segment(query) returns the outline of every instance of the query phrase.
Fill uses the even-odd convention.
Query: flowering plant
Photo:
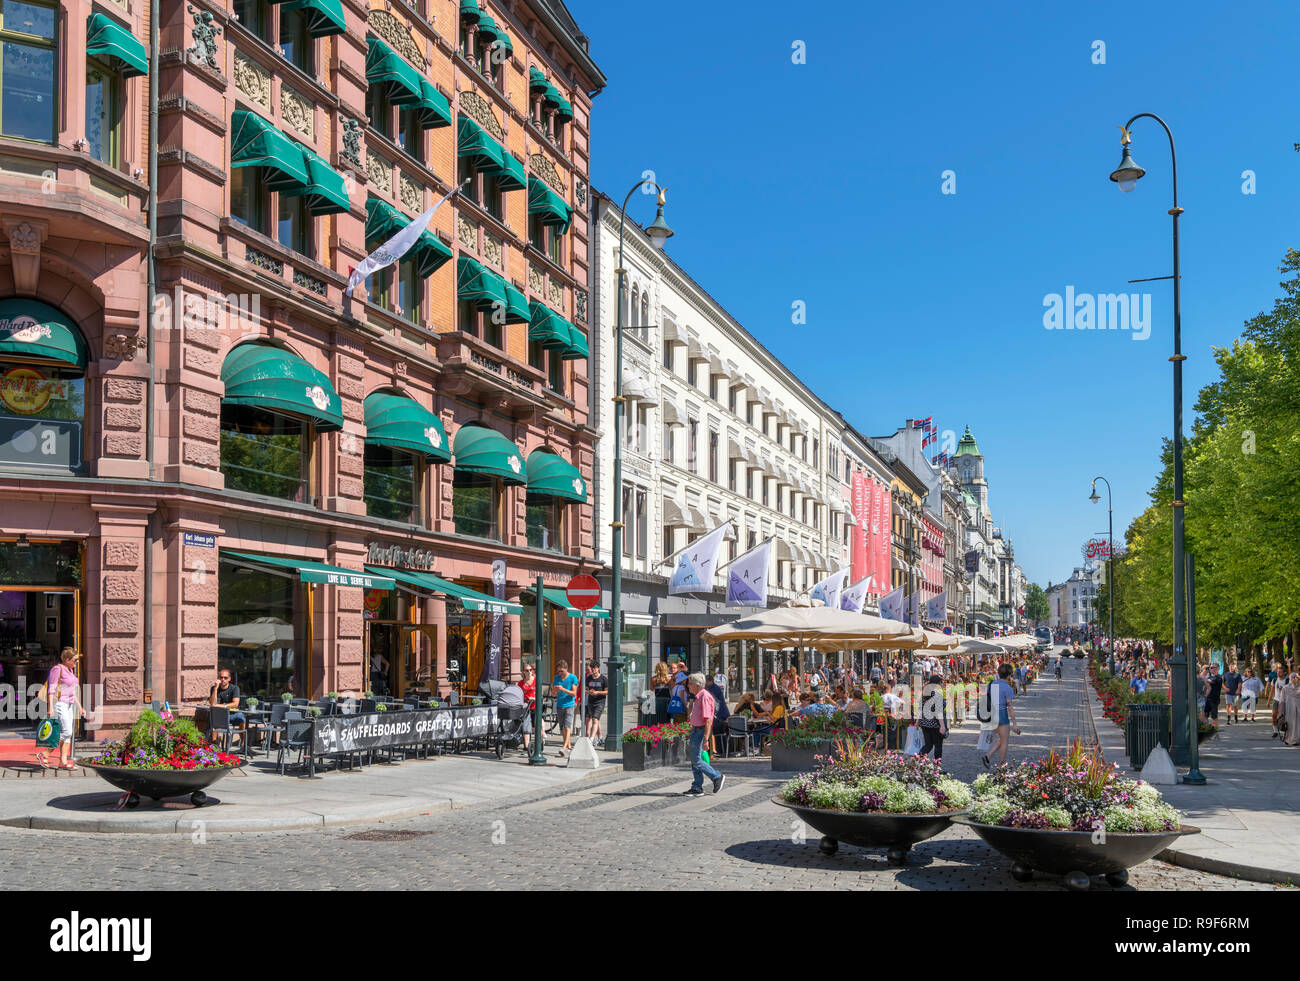
[[[123,740],[107,744],[99,754],[85,761],[92,764],[154,770],[186,770],[216,768],[238,765],[240,761],[237,755],[221,752],[207,744],[192,720],[187,718],[163,719],[157,712],[145,710]]]
[[[771,742],[793,747],[804,747],[837,740],[861,740],[867,738],[867,733],[863,730],[848,724],[846,715],[841,710],[833,713],[808,716],[792,717],[788,728],[775,731],[771,737]]]
[[[780,792],[783,800],[799,806],[859,813],[945,813],[967,808],[972,800],[970,789],[964,784],[945,775],[937,762],[927,757],[902,755],[896,752],[863,752],[859,746],[831,760],[818,771],[798,776],[786,783]]]
[[[663,739],[671,740],[676,738],[688,736],[690,727],[684,723],[669,723],[660,725],[635,727],[622,735],[622,743],[649,743],[656,748]]]
[[[1010,827],[1080,831],[1139,832],[1178,830],[1180,816],[1149,783],[1119,777],[1116,763],[1108,767],[1099,754],[1086,750],[1077,739],[1064,756],[1051,751],[1047,756],[1012,767],[1005,764],[977,778],[972,785],[975,796],[972,818],[980,823]]]

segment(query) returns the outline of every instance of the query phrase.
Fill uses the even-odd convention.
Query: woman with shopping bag
[[[1009,735],[1012,730],[1018,735],[1022,732],[1016,724],[1012,703],[1016,695],[1007,680],[1012,674],[1011,664],[1004,663],[998,666],[996,679],[990,682],[980,702],[981,733],[977,748],[981,754],[981,760],[985,768],[991,768],[991,758],[995,749],[999,755],[999,765],[1005,764],[1009,747]]]
[[[70,759],[77,717],[84,718],[86,714],[79,697],[77,677],[73,669],[80,655],[71,647],[66,647],[61,651],[60,662],[50,672],[46,685],[47,717],[38,728],[46,732],[38,732],[38,742],[42,745],[58,744],[60,757],[58,769],[77,770],[76,764]],[[50,769],[50,763],[45,753],[37,752],[36,760],[43,769]]]

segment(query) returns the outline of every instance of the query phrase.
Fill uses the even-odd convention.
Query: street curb
[[[594,780],[623,772],[623,764],[604,761],[598,769],[587,772],[573,781],[551,784],[525,789],[498,798],[460,802],[452,798],[440,797],[414,804],[404,801],[391,806],[371,809],[367,813],[319,814],[290,817],[207,817],[204,808],[195,808],[177,816],[132,815],[124,811],[119,818],[81,814],[57,815],[30,815],[18,817],[0,818],[0,826],[31,830],[71,833],[164,834],[189,834],[200,829],[205,833],[238,833],[304,831],[397,821],[433,814],[498,804],[516,797],[579,787]]]
[[[1244,865],[1233,862],[1227,862],[1182,851],[1171,847],[1156,855],[1155,859],[1180,867],[1259,883],[1300,885],[1296,873]]]

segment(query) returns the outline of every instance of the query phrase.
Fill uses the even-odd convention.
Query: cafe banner
[[[320,717],[313,720],[312,753],[316,756],[353,752],[391,746],[425,744],[486,736],[496,729],[497,712],[496,706],[473,706],[416,711],[405,710],[361,715]]]

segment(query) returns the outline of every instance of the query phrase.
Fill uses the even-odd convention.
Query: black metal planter
[[[1173,832],[1106,833],[1102,838],[1095,832],[1017,828],[977,823],[968,817],[958,817],[954,822],[969,827],[994,849],[1013,861],[1012,876],[1018,881],[1030,881],[1035,871],[1063,875],[1067,886],[1073,890],[1088,890],[1092,875],[1103,875],[1109,884],[1117,887],[1127,883],[1128,870],[1154,857],[1182,835],[1201,833],[1198,827],[1185,826]]]
[[[908,814],[844,812],[795,805],[779,797],[774,797],[773,802],[796,812],[803,821],[823,835],[819,850],[828,855],[836,854],[840,842],[866,848],[886,847],[890,864],[904,865],[912,845],[933,837],[945,830],[953,819],[967,813],[963,810],[937,814],[931,813]]]
[[[140,796],[145,796],[157,801],[165,798],[189,795],[194,806],[202,806],[209,802],[204,790],[237,766],[218,767],[188,770],[150,770],[82,762],[81,765],[94,771],[112,785],[126,792],[129,796],[126,806],[131,809],[138,805]]]

